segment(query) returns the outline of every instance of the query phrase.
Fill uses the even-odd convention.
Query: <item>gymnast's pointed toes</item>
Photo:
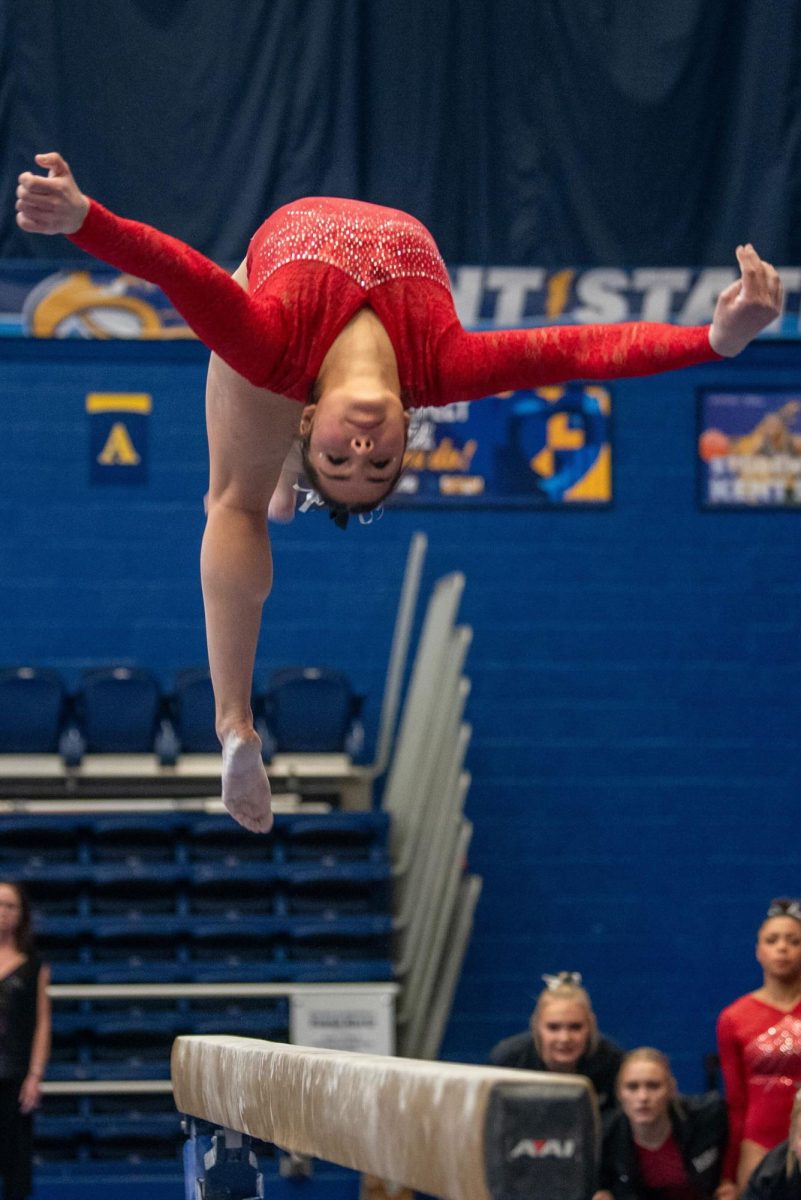
[[[263,833],[270,831],[274,820],[271,807],[271,788],[261,756],[261,742],[255,734],[248,740],[233,736],[225,740],[223,747],[222,793],[223,804],[236,821],[251,831]]]

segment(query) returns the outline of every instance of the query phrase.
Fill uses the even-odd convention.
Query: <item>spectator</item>
[[[3,1132],[0,1141],[0,1169],[4,1200],[23,1200],[31,1194],[32,1114],[40,1102],[41,1084],[50,1050],[50,1010],[47,992],[49,970],[36,955],[31,925],[29,904],[23,890],[13,882],[3,880],[0,884],[0,1127]]]
[[[801,1113],[801,1090],[796,1095],[792,1111],[788,1139],[784,1141],[767,1153],[750,1178],[741,1200],[801,1200]]]
[[[766,1153],[785,1139],[795,1094],[801,1083],[801,901],[781,898],[772,902],[758,932],[756,957],[763,971],[763,985],[725,1008],[718,1019],[718,1044],[730,1122],[730,1142],[724,1166],[724,1178],[735,1181],[740,1192]]]
[[[602,1112],[615,1105],[614,1082],[624,1052],[613,1042],[599,1034],[596,1019],[588,993],[581,985],[581,975],[574,972],[561,972],[555,976],[543,976],[546,986],[540,994],[530,1020],[530,1029],[505,1039],[492,1048],[490,1058],[493,1065],[531,1070],[581,1074],[588,1078],[595,1089]]]
[[[595,1193],[594,1200],[735,1200],[734,1184],[719,1182],[727,1130],[725,1102],[716,1092],[680,1098],[667,1056],[657,1050],[644,1046],[626,1054],[618,1074],[616,1088],[620,1109],[608,1116],[605,1127],[600,1174],[601,1190]]]

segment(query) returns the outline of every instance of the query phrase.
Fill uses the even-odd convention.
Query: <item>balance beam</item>
[[[448,1200],[583,1200],[592,1193],[599,1140],[597,1106],[591,1086],[584,1077],[433,1062],[312,1048],[231,1036],[181,1036],[174,1043],[170,1065],[176,1105],[181,1113],[275,1144],[290,1152],[319,1158]]]

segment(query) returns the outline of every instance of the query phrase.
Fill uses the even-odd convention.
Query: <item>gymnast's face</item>
[[[335,388],[323,393],[316,403],[304,407],[300,428],[302,435],[308,435],[308,457],[327,495],[337,502],[347,506],[379,503],[402,466],[409,420],[398,396],[390,392],[378,392],[366,387],[361,390],[357,387]]]
[[[669,1104],[675,1093],[675,1086],[672,1075],[659,1063],[635,1057],[622,1068],[617,1083],[618,1096],[622,1109],[633,1126],[647,1128],[660,1122],[667,1114]]]
[[[541,1056],[547,1070],[571,1072],[588,1046],[591,1030],[589,1016],[584,1006],[575,1000],[556,999],[544,1005],[537,1018],[537,1033]]]
[[[756,953],[756,957],[766,974],[781,980],[790,980],[798,978],[801,973],[801,922],[792,917],[782,915],[767,919],[762,925],[759,931]]]

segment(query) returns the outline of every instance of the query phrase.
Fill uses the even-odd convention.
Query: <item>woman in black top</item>
[[[615,1106],[615,1080],[624,1052],[613,1042],[599,1034],[596,1019],[588,993],[581,985],[581,975],[573,972],[562,972],[555,976],[543,976],[546,986],[540,995],[530,1019],[530,1029],[505,1039],[492,1048],[490,1058],[493,1065],[539,1071],[550,1071],[580,1074],[589,1079],[595,1089],[602,1112]]]
[[[0,881],[0,1178],[3,1182],[5,1200],[25,1200],[31,1193],[32,1113],[40,1102],[41,1082],[49,1056],[50,1042],[50,1010],[47,992],[50,971],[36,956],[31,928],[29,903],[21,887],[9,881]]]
[[[592,1200],[735,1200],[734,1183],[721,1181],[721,1170],[727,1134],[727,1120],[724,1099],[717,1093],[680,1097],[666,1056],[654,1048],[642,1047],[627,1054],[618,1074],[617,1091],[620,1109],[605,1120],[599,1189]]]
[[[792,1110],[788,1139],[769,1151],[751,1176],[740,1200],[801,1200],[801,1089],[796,1094]]]

